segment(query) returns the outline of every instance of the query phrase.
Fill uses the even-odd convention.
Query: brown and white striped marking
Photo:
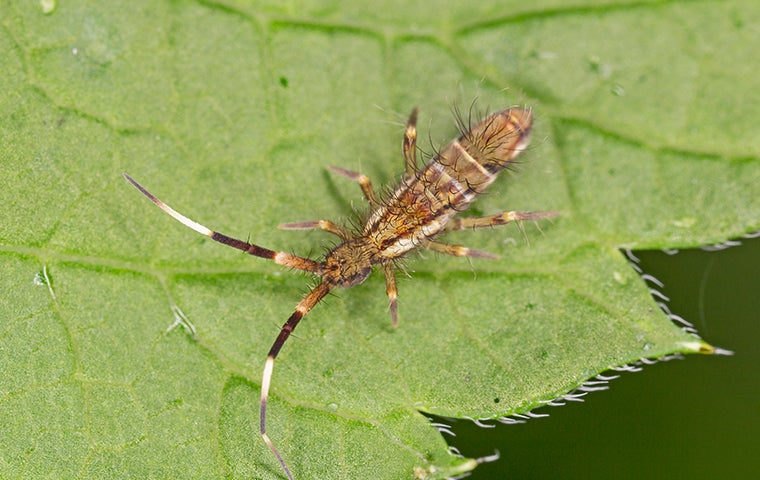
[[[322,278],[320,283],[299,302],[294,311],[282,327],[267,356],[262,376],[260,406],[260,434],[290,480],[293,476],[282,456],[267,434],[266,425],[267,402],[276,357],[290,335],[304,316],[335,287],[348,288],[362,283],[370,274],[374,265],[379,265],[385,276],[390,315],[394,326],[398,323],[397,292],[395,276],[396,261],[412,251],[422,248],[449,255],[497,259],[496,255],[462,246],[439,242],[436,237],[448,231],[499,226],[515,221],[544,219],[556,216],[557,212],[524,212],[506,211],[478,218],[454,218],[465,210],[528,145],[532,126],[532,115],[530,109],[510,108],[492,114],[474,126],[460,124],[461,136],[445,147],[422,168],[416,166],[416,131],[417,109],[413,110],[407,123],[402,148],[405,164],[405,174],[401,185],[385,199],[376,194],[369,178],[362,174],[337,167],[328,167],[331,171],[358,182],[371,210],[360,232],[356,232],[326,220],[282,224],[279,228],[296,230],[320,229],[338,236],[343,242],[327,252],[323,260],[317,261],[283,252],[273,251],[211,230],[182,215],[160,200],[125,173],[125,178],[163,211],[184,225],[218,242],[282,265],[312,273]]]

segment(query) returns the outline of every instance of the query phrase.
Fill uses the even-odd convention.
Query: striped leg
[[[496,214],[482,217],[472,218],[453,218],[447,225],[445,230],[450,231],[491,227],[504,225],[514,221],[530,220],[534,221],[558,216],[560,212],[526,212],[506,211]]]
[[[201,234],[209,237],[213,240],[243,251],[251,255],[271,260],[278,264],[305,271],[320,274],[322,270],[321,264],[313,260],[301,257],[284,252],[276,252],[211,230],[204,226],[193,221],[176,211],[152,194],[133,179],[128,174],[124,173],[124,177],[145,196],[166,213],[179,222]]]
[[[382,263],[382,266],[386,283],[386,291],[389,301],[389,310],[391,315],[393,328],[398,326],[397,301],[397,289],[393,262]]]
[[[288,223],[282,224],[278,226],[279,229],[288,230],[299,230],[322,229],[339,237],[343,240],[348,240],[353,237],[350,231],[328,220],[315,220],[317,221],[312,221]]]
[[[359,183],[365,197],[373,208],[381,203],[380,202],[375,193],[370,179],[366,175],[338,167],[332,166],[326,167],[333,172],[355,181]]]
[[[266,361],[262,377],[260,405],[260,433],[262,438],[277,459],[284,470],[289,480],[293,480],[293,476],[288,468],[281,455],[267,434],[266,427],[266,414],[269,391],[273,372],[275,358],[292,332],[301,320],[333,287],[326,281],[322,281],[319,285],[312,290],[296,307],[294,312],[282,327],[280,332],[269,352]]]
[[[417,136],[416,125],[418,113],[418,109],[414,108],[411,113],[406,126],[402,148],[403,154],[405,161],[405,173],[406,177],[414,177],[417,171],[416,162],[416,140]]]
[[[427,249],[440,253],[460,257],[472,257],[479,258],[498,259],[498,256],[484,251],[473,249],[460,245],[443,243],[436,241],[427,241],[422,243],[422,246]]]

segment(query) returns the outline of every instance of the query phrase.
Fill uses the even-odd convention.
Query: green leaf
[[[476,110],[525,103],[536,111],[535,138],[516,174],[506,174],[475,204],[475,215],[514,210],[559,210],[563,216],[540,225],[451,234],[447,240],[500,254],[502,259],[485,263],[427,254],[407,262],[412,278],[399,281],[400,327],[391,328],[381,274],[352,290],[338,292],[313,309],[283,350],[275,368],[268,421],[270,435],[297,478],[441,478],[471,471],[478,462],[453,456],[423,413],[487,420],[527,412],[569,392],[608,369],[677,352],[710,352],[710,346],[673,325],[621,253],[620,248],[680,248],[720,242],[760,228],[760,145],[755,106],[759,8],[754,2],[578,2],[571,8],[557,2],[453,2],[434,9],[420,2],[283,5],[246,2],[132,2],[121,4],[46,1],[0,3],[0,113],[0,273],[4,297],[0,309],[0,477],[219,477],[284,478],[284,473],[258,435],[258,398],[263,360],[277,332],[312,280],[201,238],[153,207],[120,177],[125,170],[175,208],[211,228],[273,248],[318,257],[330,240],[323,232],[296,234],[275,229],[279,223],[320,218],[347,219],[364,203],[357,185],[324,171],[331,164],[367,173],[377,185],[394,183],[404,168],[399,154],[404,119],[413,106],[421,106],[420,145],[429,152],[457,135],[449,107],[467,108],[477,97]]]

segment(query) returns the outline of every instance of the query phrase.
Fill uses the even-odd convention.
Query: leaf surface
[[[428,153],[457,135],[449,107],[493,109],[524,102],[536,111],[535,138],[516,173],[505,173],[470,212],[474,215],[510,210],[558,210],[562,216],[548,223],[451,234],[447,240],[500,254],[499,261],[468,261],[427,253],[406,263],[412,278],[399,278],[400,327],[391,328],[381,274],[359,287],[330,296],[305,319],[276,362],[268,429],[297,478],[441,478],[471,471],[477,462],[450,455],[443,439],[421,412],[483,420],[524,413],[566,394],[608,369],[677,352],[709,351],[710,347],[672,324],[619,249],[693,247],[722,241],[760,229],[760,135],[756,127],[756,82],[759,9],[753,2],[520,2],[450,2],[432,10],[412,2],[378,5],[347,3],[133,2],[118,7],[82,2],[1,3],[0,122],[0,275],[4,292],[0,312],[0,477],[218,477],[283,478],[283,472],[258,435],[258,397],[264,357],[281,326],[312,280],[198,237],[153,207],[120,178],[124,170],[178,210],[210,228],[272,248],[317,257],[333,240],[320,231],[296,234],[275,229],[279,223],[315,219],[351,219],[364,203],[357,185],[326,173],[326,164],[364,171],[377,185],[394,183],[404,168],[399,152],[404,120],[413,106],[421,106],[420,145]],[[197,333],[174,324],[181,311]]]

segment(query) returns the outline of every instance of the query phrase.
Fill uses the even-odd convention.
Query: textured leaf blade
[[[536,107],[538,136],[517,175],[506,174],[474,208],[480,214],[509,209],[562,211],[560,219],[535,228],[456,233],[450,239],[501,254],[499,262],[475,263],[429,255],[409,262],[414,279],[400,281],[401,327],[391,329],[379,276],[318,306],[285,349],[275,371],[270,431],[295,471],[305,478],[390,478],[455,475],[476,465],[453,456],[418,411],[484,419],[524,412],[569,391],[605,369],[647,357],[698,350],[704,346],[671,325],[617,249],[621,247],[685,247],[718,241],[760,228],[760,173],[752,116],[736,98],[753,90],[739,71],[722,67],[743,55],[742,69],[752,65],[746,26],[759,12],[745,3],[671,5],[519,11],[506,18],[502,6],[479,5],[464,26],[456,4],[427,19],[431,28],[421,33],[408,23],[414,11],[371,8],[358,24],[345,9],[301,13],[240,3],[226,6],[134,3],[127,9],[63,3],[47,16],[37,5],[3,4],[2,61],[0,202],[5,220],[0,226],[0,255],[7,301],[2,307],[1,402],[0,466],[4,477],[39,476],[55,465],[59,476],[248,476],[279,479],[283,474],[257,435],[258,386],[264,354],[308,281],[197,237],[145,202],[119,176],[124,169],[185,214],[216,229],[271,247],[317,256],[327,242],[319,232],[299,236],[273,228],[282,221],[348,217],[363,202],[356,186],[325,173],[327,163],[365,171],[377,184],[393,182],[401,172],[399,123],[414,104],[422,106],[421,136],[438,145],[456,135],[448,108],[451,103],[502,106],[519,100]],[[653,46],[696,37],[691,49],[705,59],[662,56]],[[609,43],[609,28],[639,28],[647,23],[651,38],[631,36]],[[198,336],[174,328],[173,306],[182,309]],[[728,56],[710,56],[711,40],[728,32]],[[737,105],[728,123],[718,105]],[[693,106],[691,98],[707,98],[711,104]],[[36,281],[44,267],[49,283]]]

